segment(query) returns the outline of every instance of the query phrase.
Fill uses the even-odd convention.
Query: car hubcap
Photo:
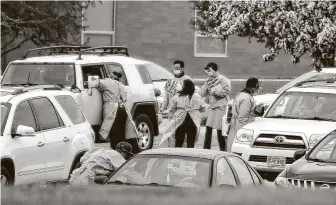
[[[9,185],[8,184],[8,179],[5,177],[7,176],[1,175],[1,186]]]
[[[147,148],[149,145],[150,137],[151,135],[149,127],[146,123],[142,122],[138,125],[138,127],[137,128],[140,135],[141,136],[137,139],[139,148],[143,149],[147,149]]]

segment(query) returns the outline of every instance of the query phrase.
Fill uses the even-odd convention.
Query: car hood
[[[326,182],[336,182],[336,163],[326,163],[307,161],[308,160],[302,158],[291,165],[288,169],[286,173],[286,178],[290,178],[315,181]]]
[[[277,132],[284,132],[303,133],[307,136],[309,136],[309,137],[313,134],[317,134],[326,135],[334,130],[336,126],[336,122],[320,121],[310,120],[288,119],[280,119],[264,118],[260,118],[260,119],[253,122],[244,126],[244,128],[252,130],[266,131]]]
[[[254,96],[254,98],[257,104],[261,103],[269,105],[274,101],[276,100],[276,99],[279,95],[280,94],[270,93],[266,93],[268,94],[263,94]]]

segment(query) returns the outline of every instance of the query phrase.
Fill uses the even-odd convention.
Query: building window
[[[227,57],[227,40],[223,41],[222,41],[215,35],[207,36],[203,35],[196,31],[194,33],[194,56],[197,57],[214,57],[216,58]],[[195,9],[195,11],[195,21],[197,13]]]

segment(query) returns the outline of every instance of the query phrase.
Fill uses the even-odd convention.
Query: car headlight
[[[311,135],[311,136],[308,143],[310,148],[311,148],[319,142],[325,135],[323,135],[317,134],[319,135],[315,134],[313,135]]]
[[[236,139],[238,142],[248,144],[252,142],[254,131],[252,130],[242,128],[238,130],[236,135]]]
[[[284,177],[280,177],[278,176],[275,180],[274,182],[276,186],[284,188],[289,188],[293,186],[286,180],[288,179]]]

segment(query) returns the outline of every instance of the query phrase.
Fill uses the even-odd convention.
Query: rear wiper
[[[292,119],[301,119],[297,117],[288,116],[284,115],[275,115],[273,116],[266,116],[266,118],[277,118]]]
[[[315,162],[326,162],[326,161],[316,158],[309,158],[307,159]]]
[[[137,185],[139,184],[135,184],[119,181],[121,180],[115,180],[117,181],[107,182],[107,184],[111,184],[124,185]]]
[[[302,119],[306,120],[310,120],[325,121],[334,121],[336,120],[326,118],[318,117],[314,117],[310,118],[302,118]]]
[[[152,80],[153,82],[166,81],[169,79],[165,79],[164,78],[160,79]]]
[[[144,184],[144,186],[156,186],[169,187],[175,187],[172,185],[165,185],[157,183],[150,183],[148,184]]]

